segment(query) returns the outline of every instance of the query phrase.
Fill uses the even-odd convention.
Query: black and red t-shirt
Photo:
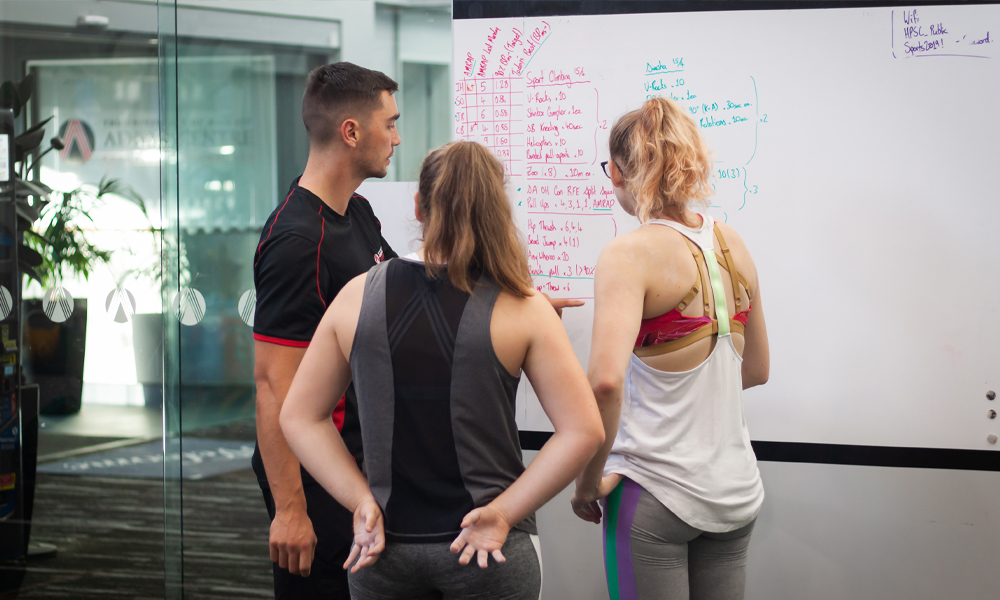
[[[256,306],[253,330],[254,340],[300,348],[307,347],[330,302],[349,281],[385,259],[397,257],[381,234],[381,226],[368,201],[357,193],[352,196],[344,215],[338,214],[313,193],[299,186],[297,180],[266,221],[254,258],[254,280],[256,292]],[[351,385],[332,416],[349,450],[361,465],[362,449],[356,397]],[[260,479],[263,474],[258,452],[253,460]],[[304,482],[313,479],[303,471]]]

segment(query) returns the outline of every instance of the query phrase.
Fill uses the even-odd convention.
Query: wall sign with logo
[[[151,214],[158,214],[161,159],[178,164],[180,226],[189,229],[243,229],[261,227],[270,213],[277,196],[276,183],[274,60],[271,56],[186,57],[179,60],[177,149],[160,149],[158,68],[156,59],[89,59],[28,62],[28,69],[37,75],[37,101],[30,119],[33,123],[53,115],[64,150],[47,155],[42,164],[49,176],[66,180],[69,173],[82,183],[97,183],[104,176],[116,178],[137,190],[146,200]]]

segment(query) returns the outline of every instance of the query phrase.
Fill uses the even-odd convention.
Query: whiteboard
[[[1000,330],[1000,234],[1000,150],[1000,50],[1000,6],[928,7],[639,14],[458,20],[454,22],[454,137],[485,142],[506,163],[513,206],[526,240],[536,287],[554,296],[586,299],[587,307],[566,312],[564,320],[578,358],[586,367],[591,334],[594,265],[604,244],[638,225],[618,205],[599,163],[607,159],[607,132],[616,119],[654,94],[670,95],[688,108],[715,153],[711,214],[739,230],[757,262],[771,348],[771,381],[745,393],[745,413],[753,440],[899,446],[988,449],[987,434],[1000,429],[988,416],[987,390],[1000,387],[1000,352],[994,340]],[[552,431],[528,385],[521,387],[517,418],[521,429]]]

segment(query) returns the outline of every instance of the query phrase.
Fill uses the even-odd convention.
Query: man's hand
[[[542,292],[542,294],[549,302],[553,307],[561,319],[563,308],[583,306],[585,303],[580,300],[557,298],[553,298]]]
[[[300,508],[288,509],[276,513],[271,525],[269,541],[271,560],[290,573],[308,577],[311,571],[317,539],[311,522],[304,507]]]

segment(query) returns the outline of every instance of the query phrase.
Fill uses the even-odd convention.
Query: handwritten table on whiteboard
[[[526,242],[535,287],[553,296],[586,299],[587,307],[565,312],[564,321],[578,357],[585,366],[589,358],[594,272],[600,251],[609,241],[639,225],[619,205],[600,163],[608,159],[608,129],[623,114],[658,94],[676,99],[689,113],[714,153],[710,214],[736,228],[755,257],[766,302],[772,366],[769,384],[746,392],[747,421],[754,439],[844,444],[987,449],[986,389],[1000,387],[1000,349],[989,332],[1000,331],[1000,278],[983,276],[996,271],[995,223],[1000,222],[1000,202],[993,176],[1000,158],[1000,122],[990,116],[1000,102],[999,6],[977,5],[590,15],[459,19],[454,22],[454,138],[482,141],[505,163],[514,214]],[[552,430],[528,385],[521,386],[517,421],[523,430]]]

